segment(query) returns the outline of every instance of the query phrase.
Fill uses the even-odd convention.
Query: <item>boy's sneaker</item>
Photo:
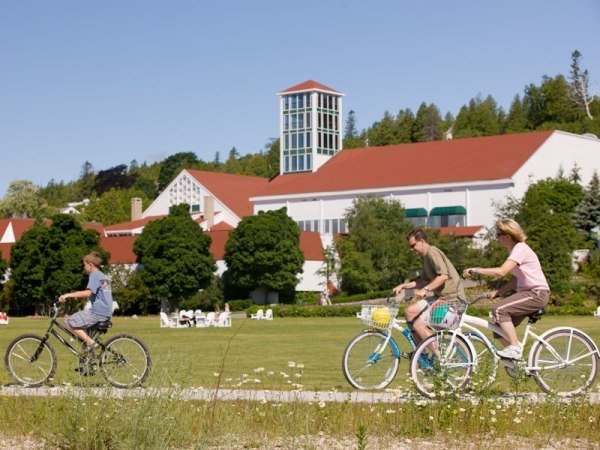
[[[80,352],[80,355],[88,355],[93,353],[99,347],[98,343],[95,342],[91,344],[85,344]]]
[[[509,345],[502,350],[497,352],[498,356],[502,358],[509,359],[513,359],[517,360],[522,358],[522,352],[519,346]]]

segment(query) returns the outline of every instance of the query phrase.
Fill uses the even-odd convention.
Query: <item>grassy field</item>
[[[358,320],[351,318],[277,318],[272,321],[256,321],[248,319],[234,319],[232,328],[191,328],[173,329],[159,328],[159,320],[156,316],[136,319],[116,317],[108,336],[122,332],[131,333],[143,339],[150,350],[154,365],[154,371],[146,384],[152,386],[212,386],[215,382],[215,373],[220,373],[224,355],[227,350],[221,383],[232,388],[244,378],[261,379],[260,383],[246,383],[245,388],[283,387],[295,382],[302,383],[304,390],[351,390],[341,371],[341,356],[347,344],[362,328]],[[43,334],[48,324],[48,319],[14,318],[9,326],[0,328],[0,351],[3,355],[8,344],[16,336],[26,332]],[[600,342],[600,320],[593,317],[548,317],[535,324],[538,332],[560,325],[574,326],[588,333],[596,342]],[[58,354],[58,369],[53,381],[57,384],[78,382],[82,379],[75,372],[76,358],[68,352],[52,337],[51,342]],[[401,367],[395,380],[390,387],[407,387],[406,376],[408,365],[406,360],[402,360]],[[515,388],[501,370],[500,376],[492,389],[497,392]],[[540,391],[533,380],[526,380],[519,388],[525,391]],[[0,370],[0,383],[7,384],[12,382],[6,370]],[[303,365],[301,375],[298,367],[289,367],[290,362]],[[406,342],[402,336],[395,336],[402,347]],[[598,389],[599,376],[594,389]]]
[[[218,378],[214,375],[223,369],[222,384],[228,387],[287,389],[293,383],[302,384],[304,390],[350,389],[341,372],[341,356],[348,341],[361,330],[361,323],[351,318],[277,319],[271,322],[236,319],[232,328],[190,329],[160,329],[157,317],[136,319],[116,318],[110,335],[120,332],[133,333],[147,342],[156,366],[146,385],[172,387],[169,394],[148,392],[140,399],[97,398],[93,395],[36,398],[0,396],[0,422],[3,426],[0,438],[12,448],[125,449],[214,448],[342,449],[353,448],[516,448],[556,448],[596,448],[600,439],[600,406],[586,402],[562,403],[552,400],[546,403],[530,404],[517,397],[494,395],[517,390],[540,392],[531,379],[515,387],[503,373],[492,390],[471,399],[448,396],[430,404],[417,396],[410,402],[381,404],[337,403],[333,402],[289,403],[245,401],[180,401],[176,394],[186,386],[215,386]],[[55,342],[59,362],[54,384],[68,383],[92,387],[97,383],[104,384],[100,377],[80,378],[74,371],[76,359]],[[8,327],[0,328],[0,351],[4,352],[11,339],[22,333],[44,333],[47,319],[13,319]],[[538,331],[566,324],[580,328],[600,341],[600,321],[591,317],[546,317],[538,325]],[[406,387],[406,360],[392,387]],[[4,385],[12,382],[3,369],[0,380]]]

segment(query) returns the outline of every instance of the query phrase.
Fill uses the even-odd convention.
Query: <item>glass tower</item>
[[[280,174],[315,171],[330,158],[342,149],[342,98],[343,94],[319,83],[310,80],[278,93],[280,101]]]

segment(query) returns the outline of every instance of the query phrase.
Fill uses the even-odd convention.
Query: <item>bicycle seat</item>
[[[110,328],[112,327],[112,322],[110,320],[99,322],[92,327],[96,329],[99,331],[105,331]]]
[[[528,315],[529,321],[529,323],[534,323],[541,319],[541,318],[546,312],[547,311],[543,308],[541,309],[540,309],[534,313]]]

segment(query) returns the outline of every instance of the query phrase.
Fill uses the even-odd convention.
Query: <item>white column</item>
[[[339,150],[341,151],[343,148],[342,130],[343,128],[342,124],[343,120],[342,99],[342,96],[338,96],[338,127],[339,129],[337,130],[339,134]]]
[[[470,221],[471,216],[470,199],[470,192],[469,188],[465,188],[465,196],[466,214],[465,225],[467,226],[471,224],[471,219]]]

